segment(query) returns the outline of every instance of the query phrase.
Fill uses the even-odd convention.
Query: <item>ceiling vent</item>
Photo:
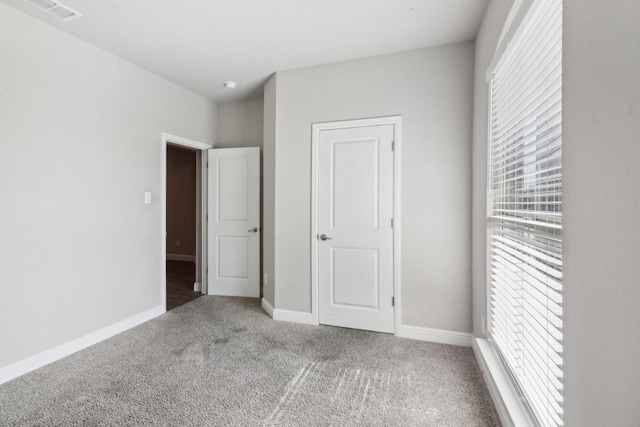
[[[64,5],[59,2],[50,0],[25,0],[29,3],[54,15],[66,21],[82,16],[80,13]]]

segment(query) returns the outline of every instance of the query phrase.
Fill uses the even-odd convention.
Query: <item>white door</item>
[[[209,268],[208,281],[208,293],[214,295],[260,297],[259,267],[260,249],[260,152],[258,147],[246,148],[218,149],[208,150],[208,264]]]
[[[318,299],[319,323],[352,328],[394,333],[393,284],[393,147],[394,125],[388,124],[338,129],[320,130],[317,139],[317,214]]]

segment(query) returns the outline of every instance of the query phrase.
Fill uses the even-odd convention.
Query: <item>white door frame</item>
[[[200,150],[200,163],[196,165],[196,173],[198,178],[196,182],[196,193],[202,197],[196,199],[196,227],[198,232],[196,242],[196,258],[199,262],[200,270],[200,284],[202,294],[207,294],[207,223],[206,219],[207,199],[207,170],[206,166],[207,158],[206,151],[214,147],[212,145],[163,132],[161,146],[161,242],[161,301],[162,307],[166,307],[166,211],[167,205],[166,201],[167,179],[167,148],[168,144]]]
[[[401,235],[400,192],[401,138],[401,116],[384,117],[312,124],[312,189],[311,212],[311,250],[312,314],[313,324],[319,325],[318,268],[318,242],[317,238],[318,230],[318,163],[319,133],[325,130],[340,129],[380,125],[393,125],[394,129],[393,202],[393,217],[394,221],[393,238],[393,276],[394,310],[394,330],[397,335],[401,322]]]

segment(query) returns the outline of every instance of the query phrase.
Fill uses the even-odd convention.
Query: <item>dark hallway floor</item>
[[[167,260],[166,265],[166,307],[167,311],[194,300],[202,295],[200,292],[194,292],[193,288],[195,280],[195,268],[196,264],[194,262],[180,261],[173,261]]]

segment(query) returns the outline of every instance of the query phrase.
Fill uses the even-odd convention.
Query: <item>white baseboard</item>
[[[266,299],[262,298],[262,307],[274,320],[285,321],[295,323],[307,324],[314,325],[318,324],[314,322],[313,315],[310,313],[301,312],[295,311],[278,309],[274,309],[273,307]]]
[[[43,352],[11,364],[7,366],[0,368],[0,384],[4,383],[25,374],[100,342],[163,314],[166,310],[164,306],[159,306],[138,314],[109,326]]]
[[[264,298],[262,298],[262,308],[266,311],[269,316],[273,318],[274,313],[274,309],[272,305]]]
[[[274,309],[273,314],[273,319],[277,320],[290,322],[313,325],[318,325],[314,321],[312,313],[307,313],[295,311],[286,310],[278,309]]]
[[[202,284],[198,282],[195,282],[194,285],[194,292],[202,292]]]
[[[407,325],[400,325],[394,334],[399,337],[439,343],[471,347],[473,338],[472,334],[453,331],[427,328]]]
[[[471,347],[473,334],[411,326],[401,325],[396,332],[395,335],[399,337],[433,342]],[[278,320],[304,324],[317,325],[311,313],[307,313],[287,310],[276,309],[264,298],[262,298],[262,307],[274,320]]]
[[[196,261],[196,256],[194,255],[178,254],[171,254],[167,253],[166,256],[166,260],[177,261],[197,262]]]
[[[486,384],[501,422],[504,427],[535,427],[535,423],[524,406],[514,385],[496,351],[486,339],[474,338],[472,341],[473,350],[483,375]]]

